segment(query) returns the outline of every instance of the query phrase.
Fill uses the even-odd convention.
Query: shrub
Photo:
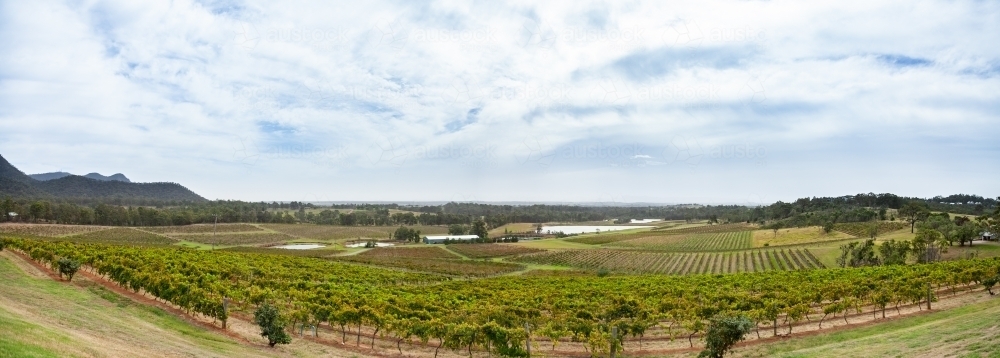
[[[79,270],[80,264],[78,261],[72,259],[66,258],[60,258],[57,263],[60,276],[66,275],[68,277],[68,281],[71,281],[76,272]]]
[[[287,344],[291,342],[290,336],[284,331],[285,321],[281,316],[277,308],[267,303],[263,303],[254,313],[254,322],[259,325],[261,329],[261,336],[268,338],[269,346],[273,347],[277,344]]]

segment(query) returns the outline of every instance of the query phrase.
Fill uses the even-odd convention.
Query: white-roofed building
[[[424,244],[437,244],[444,243],[447,241],[472,241],[480,238],[476,235],[428,235],[423,238]]]

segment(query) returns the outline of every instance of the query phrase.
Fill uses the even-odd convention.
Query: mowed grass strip
[[[39,224],[4,223],[6,224],[0,224],[0,234],[8,234],[29,235],[47,237],[58,237],[97,231],[109,229],[111,227],[100,226],[78,225]]]
[[[383,247],[373,248],[355,255],[362,257],[376,257],[399,258],[434,259],[459,259],[462,258],[440,247],[434,246],[424,246],[420,247]]]
[[[531,248],[517,245],[507,244],[489,243],[491,244],[455,244],[446,246],[448,249],[470,258],[476,259],[485,258],[503,257],[540,252],[545,250],[535,248]]]
[[[509,259],[510,261],[542,265],[564,266],[590,270],[602,269],[622,273],[647,274],[671,274],[675,275],[750,272],[777,270],[798,270],[824,267],[806,249],[798,248],[776,250],[755,250],[720,252],[648,252],[600,249],[586,250],[562,250],[523,255]]]

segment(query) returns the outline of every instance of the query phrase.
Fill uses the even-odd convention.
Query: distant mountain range
[[[110,176],[105,176],[95,172],[96,173],[90,173],[83,176],[84,177],[102,181],[119,181],[128,183],[132,182],[121,173],[117,173]],[[57,179],[73,175],[73,174],[65,172],[50,172],[52,173],[33,174],[27,175],[31,178],[40,181],[45,181]]]
[[[122,173],[108,176],[92,173],[82,176],[59,172],[55,173],[36,174],[31,176],[25,174],[0,156],[0,198],[7,196],[23,199],[111,200],[116,199],[162,201],[181,201],[200,202],[208,200],[176,183],[132,183]]]

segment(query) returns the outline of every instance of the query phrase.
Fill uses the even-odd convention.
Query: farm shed
[[[981,239],[991,241],[996,239],[992,233],[990,232],[983,232],[981,235]]]
[[[429,235],[424,237],[424,243],[429,244],[438,244],[443,243],[448,240],[455,241],[470,241],[480,238],[476,235]]]

